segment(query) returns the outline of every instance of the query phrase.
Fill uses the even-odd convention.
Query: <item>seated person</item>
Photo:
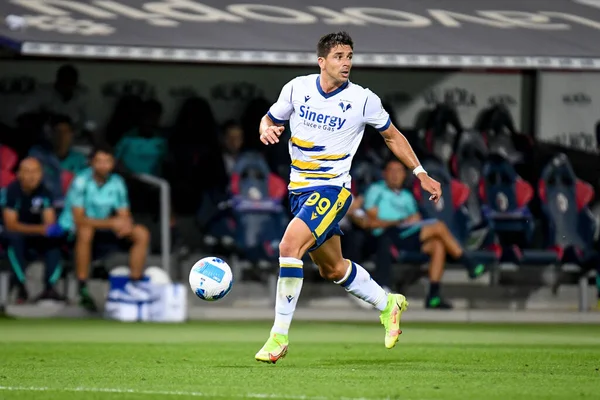
[[[33,146],[28,155],[39,159],[43,166],[44,172],[44,184],[51,192],[56,200],[62,199],[63,195],[62,180],[61,182],[63,170],[75,174],[87,168],[87,157],[82,153],[72,149],[72,145],[74,134],[73,126],[69,118],[65,116],[54,116],[51,121],[51,136],[49,142],[39,145]]]
[[[103,256],[114,250],[129,250],[130,278],[135,282],[142,278],[150,239],[148,230],[143,226],[134,224],[129,208],[127,189],[122,178],[113,172],[115,160],[110,148],[98,145],[91,154],[91,167],[83,171],[76,176],[67,194],[65,207],[59,218],[59,224],[65,230],[75,235],[75,260],[76,272],[79,283],[80,305],[91,311],[97,310],[86,285],[93,253],[97,258]]]
[[[117,161],[123,165],[127,172],[135,174],[147,174],[159,177],[163,175],[163,164],[167,151],[167,141],[159,128],[160,117],[162,113],[162,106],[156,101],[150,100],[143,104],[142,119],[138,127],[127,133],[117,144],[115,148],[115,157]]]
[[[61,243],[58,237],[62,235],[62,231],[56,224],[56,214],[53,208],[53,195],[42,185],[42,166],[37,159],[31,157],[23,160],[20,164],[18,170],[18,179],[13,182],[5,188],[2,198],[4,224],[6,231],[3,236],[8,246],[8,258],[17,280],[17,302],[21,304],[27,302],[28,294],[25,286],[26,278],[24,269],[34,256],[40,256],[44,258],[45,264],[45,289],[36,300],[55,300],[62,301],[66,299],[57,293],[54,286],[61,275],[61,268],[60,263],[61,255],[59,247]]]
[[[426,301],[426,308],[434,308],[447,309],[452,306],[440,297],[440,283],[443,273],[447,254],[467,267],[470,276],[474,278],[484,273],[485,267],[481,265],[475,265],[467,256],[463,249],[443,222],[435,220],[422,220],[416,201],[409,190],[402,188],[406,177],[406,170],[401,162],[393,158],[386,162],[383,173],[384,179],[369,186],[366,193],[363,207],[366,212],[364,216],[355,218],[355,222],[366,229],[372,230],[372,234],[377,238],[378,255],[377,260],[377,268],[384,280],[389,282],[378,282],[382,285],[389,283],[391,271],[391,260],[389,254],[389,245],[393,244],[398,250],[411,251],[421,251],[430,256],[429,276],[430,284],[429,292]]]
[[[52,141],[54,153],[60,163],[61,168],[74,174],[77,174],[88,167],[88,161],[86,156],[72,147],[74,136],[74,128],[72,123],[68,117],[58,116],[54,118],[52,125]]]

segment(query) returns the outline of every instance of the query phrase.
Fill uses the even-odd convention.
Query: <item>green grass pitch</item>
[[[127,324],[103,321],[44,320],[24,321],[0,319],[0,400],[84,400],[225,399],[254,398],[312,400],[343,399],[457,400],[574,399],[600,399],[600,326],[554,325],[405,324],[400,341],[393,350],[386,350],[383,344],[383,327],[377,324],[294,323],[291,330],[289,355],[275,365],[258,364],[253,357],[268,336],[270,322],[237,323],[195,322],[181,325]]]

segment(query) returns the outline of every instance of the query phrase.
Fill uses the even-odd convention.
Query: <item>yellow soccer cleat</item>
[[[385,347],[389,349],[393,348],[398,340],[401,333],[400,327],[401,313],[407,309],[409,304],[404,295],[398,294],[388,294],[387,303],[386,308],[381,312],[380,319],[386,330],[385,339]]]
[[[255,356],[255,359],[258,361],[267,363],[271,364],[275,364],[278,360],[285,357],[287,353],[289,341],[288,339],[288,335],[278,334],[271,334],[271,336],[264,345]]]

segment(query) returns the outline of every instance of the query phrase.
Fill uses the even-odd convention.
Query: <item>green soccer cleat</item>
[[[398,294],[388,294],[387,305],[385,309],[381,312],[380,319],[386,330],[385,341],[385,347],[389,349],[393,348],[398,340],[399,336],[402,332],[400,329],[400,321],[402,312],[406,310],[409,304],[404,295]]]
[[[287,335],[273,333],[264,345],[255,356],[255,359],[258,361],[267,363],[271,364],[275,364],[278,360],[285,357],[287,353],[289,341]]]

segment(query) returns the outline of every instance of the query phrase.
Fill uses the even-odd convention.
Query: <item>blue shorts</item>
[[[291,211],[293,215],[306,223],[315,238],[316,243],[309,250],[309,252],[314,251],[330,238],[335,235],[343,235],[339,223],[346,213],[352,202],[352,197],[350,191],[342,187],[332,186],[320,186],[301,191],[297,190],[291,190],[289,195]]]

